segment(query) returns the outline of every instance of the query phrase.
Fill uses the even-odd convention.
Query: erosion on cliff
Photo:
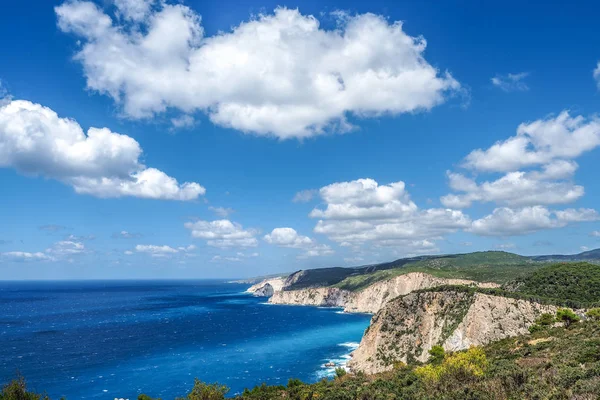
[[[248,288],[246,292],[251,293],[256,296],[268,297],[272,296],[275,292],[283,290],[284,286],[285,286],[286,278],[280,277],[274,278],[269,278],[262,281]]]
[[[395,362],[426,361],[428,357],[428,352],[434,345],[441,345],[446,350],[456,351],[485,344],[495,340],[527,333],[529,328],[538,316],[545,312],[552,313],[556,312],[556,307],[527,301],[467,291],[440,290],[442,291],[420,291],[399,297],[391,301],[375,315],[349,365],[352,369],[370,373],[376,373],[392,369]]]
[[[353,292],[333,287],[311,288],[307,289],[276,291],[268,301],[272,304],[281,304],[343,307],[346,312],[376,313],[390,300],[398,296],[407,294],[416,290],[447,285],[462,285],[484,287],[497,287],[495,283],[482,283],[468,280],[439,278],[425,273],[415,272],[401,275],[385,281],[377,282],[359,291]]]

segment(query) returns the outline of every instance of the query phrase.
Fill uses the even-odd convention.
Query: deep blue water
[[[230,395],[261,383],[285,384],[291,376],[306,381],[315,381],[334,372],[322,365],[329,360],[344,361],[354,343],[359,341],[371,318],[367,315],[344,314],[334,309],[308,307],[267,305],[264,298],[256,298],[242,292],[249,286],[215,281],[149,281],[89,282],[0,282],[0,381],[5,382],[13,378],[18,370],[27,380],[31,388],[47,392],[53,400],[65,395],[68,400],[83,399],[113,399],[118,396],[134,400],[141,392],[168,400],[183,394],[192,386],[194,377],[209,382],[218,382],[230,386]]]

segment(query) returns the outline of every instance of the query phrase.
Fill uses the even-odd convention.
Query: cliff
[[[275,292],[283,290],[287,278],[275,277],[277,278],[269,278],[262,281],[252,286],[245,291],[251,293],[256,296],[267,297],[272,296]]]
[[[353,292],[331,287],[294,290],[275,291],[269,302],[275,304],[285,304],[302,305],[343,307],[346,312],[374,313],[380,310],[389,300],[416,290],[446,285],[464,285],[484,287],[497,287],[495,283],[481,283],[467,280],[438,278],[425,273],[416,272],[401,275],[385,281],[378,282],[358,292]]]
[[[437,292],[416,292],[397,298],[390,302],[375,315],[358,348],[353,355],[348,367],[370,374],[392,369],[395,362],[406,362],[410,360],[427,361],[428,351],[435,345],[442,345],[445,350],[454,351],[468,348],[473,345],[483,345],[495,340],[527,333],[528,329],[539,315],[544,312],[555,313],[556,307],[526,301],[477,293],[457,291],[441,291]]]

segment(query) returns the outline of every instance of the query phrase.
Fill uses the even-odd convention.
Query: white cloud
[[[590,236],[595,237],[600,237],[600,231],[592,231],[590,234]]]
[[[43,225],[38,227],[38,229],[45,231],[52,232],[56,232],[58,231],[67,229],[65,226],[53,224],[48,224],[50,225]]]
[[[580,246],[580,250],[583,252],[590,250],[590,248],[586,246]]]
[[[243,260],[239,257],[237,257],[225,256],[216,255],[212,257],[211,262],[227,261],[228,262],[240,262]]]
[[[321,256],[334,254],[334,250],[332,250],[330,246],[323,244],[319,244],[314,240],[307,236],[299,235],[295,229],[287,227],[274,228],[271,233],[264,236],[264,240],[268,243],[282,247],[299,249],[303,249],[305,251],[297,258],[303,258]]]
[[[319,193],[326,205],[325,209],[316,208],[309,214],[312,218],[320,218],[315,227],[315,232],[326,235],[332,240],[343,246],[356,246],[369,242],[378,246],[394,246],[406,252],[415,253],[423,251],[436,251],[435,241],[440,239],[444,235],[470,226],[471,221],[468,216],[459,211],[450,209],[419,209],[406,191],[404,182],[396,182],[386,185],[379,185],[374,179],[360,179],[353,181],[335,183],[321,188]]]
[[[517,248],[515,247],[517,246],[513,243],[505,243],[501,244],[497,244],[495,247],[496,249],[501,250],[509,250]]]
[[[235,212],[235,210],[231,208],[217,207],[210,206],[207,208],[212,211],[219,216],[224,218],[229,216],[230,215]]]
[[[101,198],[129,196],[145,198],[172,200],[193,200],[204,194],[206,190],[197,183],[187,182],[180,185],[175,179],[156,169],[146,167],[138,161],[143,151],[138,142],[128,136],[112,132],[106,128],[90,128],[86,135],[78,123],[72,119],[62,118],[49,108],[23,100],[14,100],[0,108],[0,167],[10,167],[25,175],[40,175],[58,180],[73,187],[77,193],[88,194]]]
[[[113,20],[90,1],[67,1],[55,8],[59,28],[80,38],[82,45],[75,58],[82,64],[88,88],[110,96],[122,107],[125,114],[133,118],[147,118],[173,107],[187,114],[199,110],[207,113],[214,124],[256,134],[274,136],[281,139],[310,137],[331,130],[345,131],[351,128],[347,116],[368,117],[418,112],[431,109],[462,89],[459,84],[448,72],[440,72],[423,57],[427,42],[421,37],[411,37],[405,33],[401,22],[390,23],[386,18],[372,14],[349,15],[337,12],[337,30],[324,30],[316,18],[292,9],[278,8],[271,14],[262,14],[225,32],[205,37],[200,16],[184,5],[162,2],[153,9],[145,1],[121,0],[118,13],[128,18]]]
[[[303,203],[311,201],[315,196],[318,193],[317,190],[311,189],[307,189],[309,190],[304,190],[297,192],[292,200],[295,203]]]
[[[12,251],[8,252],[0,253],[1,257],[7,258],[14,261],[51,261],[55,259],[47,254],[40,252],[36,252],[32,253],[30,252]]]
[[[152,6],[155,2],[155,0],[113,0],[115,5],[117,9],[117,14],[122,17],[133,21],[138,21],[142,20],[147,17],[150,12]]]
[[[486,150],[478,149],[470,153],[465,159],[464,166],[478,171],[497,172],[507,172],[516,170],[520,168],[541,165],[546,165],[556,160],[569,160],[577,157],[600,146],[600,120],[594,117],[586,120],[583,116],[571,117],[568,111],[564,111],[558,116],[519,125],[516,135],[504,141],[498,142]]]
[[[519,73],[514,74],[510,73],[506,75],[497,75],[491,79],[492,84],[497,87],[506,92],[519,91],[525,91],[530,90],[528,86],[524,81],[527,76],[529,76],[529,72],[523,72]]]
[[[563,204],[573,202],[584,195],[584,188],[567,180],[554,181],[545,179],[544,173],[534,172],[528,173],[520,171],[508,173],[495,181],[479,183],[461,174],[448,172],[450,188],[458,192],[464,192],[459,194],[450,194],[441,198],[442,204],[447,207],[456,208],[463,208],[470,207],[473,202],[492,202],[514,206]],[[553,170],[553,165],[548,165],[549,174],[558,174],[559,170]],[[563,165],[572,165],[565,161]]]
[[[588,209],[570,209],[559,211],[552,211],[542,206],[534,206],[518,209],[504,208],[497,208],[489,215],[477,220],[473,221],[472,226],[469,231],[476,234],[484,236],[508,236],[523,235],[546,229],[560,228],[566,226],[570,223],[590,221],[595,221],[600,219],[600,215],[594,210]]]
[[[312,239],[306,236],[298,235],[297,231],[292,228],[286,227],[272,229],[271,233],[264,236],[264,240],[268,243],[283,247],[296,248],[304,248],[308,246],[311,246],[315,243]]]
[[[143,253],[151,255],[153,257],[168,257],[177,254],[184,254],[187,256],[193,255],[189,253],[197,248],[195,245],[181,246],[175,248],[167,245],[135,245],[135,251],[139,253]],[[134,253],[131,251],[125,251],[125,255],[131,255]]]
[[[597,66],[593,73],[593,76],[597,83],[598,87],[599,90],[600,88],[600,62],[598,62]]]
[[[80,254],[86,251],[84,244],[80,242],[69,240],[63,240],[55,243],[53,247],[46,250],[47,253],[54,254],[58,256],[62,256]]]
[[[196,122],[194,118],[192,116],[188,115],[184,115],[174,118],[171,119],[171,123],[174,129],[187,129],[192,128],[195,126]]]
[[[139,238],[143,236],[141,233],[133,233],[123,230],[121,232],[115,233],[112,234],[112,238],[121,238],[126,239]]]
[[[193,237],[207,240],[207,244],[210,246],[225,248],[226,247],[257,247],[258,241],[255,236],[258,234],[258,231],[252,229],[246,230],[239,224],[226,219],[212,221],[202,221],[188,222],[183,225],[190,230]]]

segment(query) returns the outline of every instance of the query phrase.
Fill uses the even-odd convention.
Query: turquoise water
[[[69,399],[113,399],[117,397],[135,399],[140,392],[168,400],[184,394],[192,386],[194,377],[209,382],[218,382],[229,386],[231,395],[263,382],[270,384],[284,384],[292,377],[312,382],[333,374],[333,369],[322,365],[330,360],[342,365],[360,340],[371,318],[367,315],[345,314],[335,309],[311,307],[268,305],[263,298],[256,298],[242,292],[249,286],[215,281],[149,281],[89,282],[0,282],[0,379],[4,382],[13,378],[18,370],[36,390],[45,391],[54,399],[65,396]]]

